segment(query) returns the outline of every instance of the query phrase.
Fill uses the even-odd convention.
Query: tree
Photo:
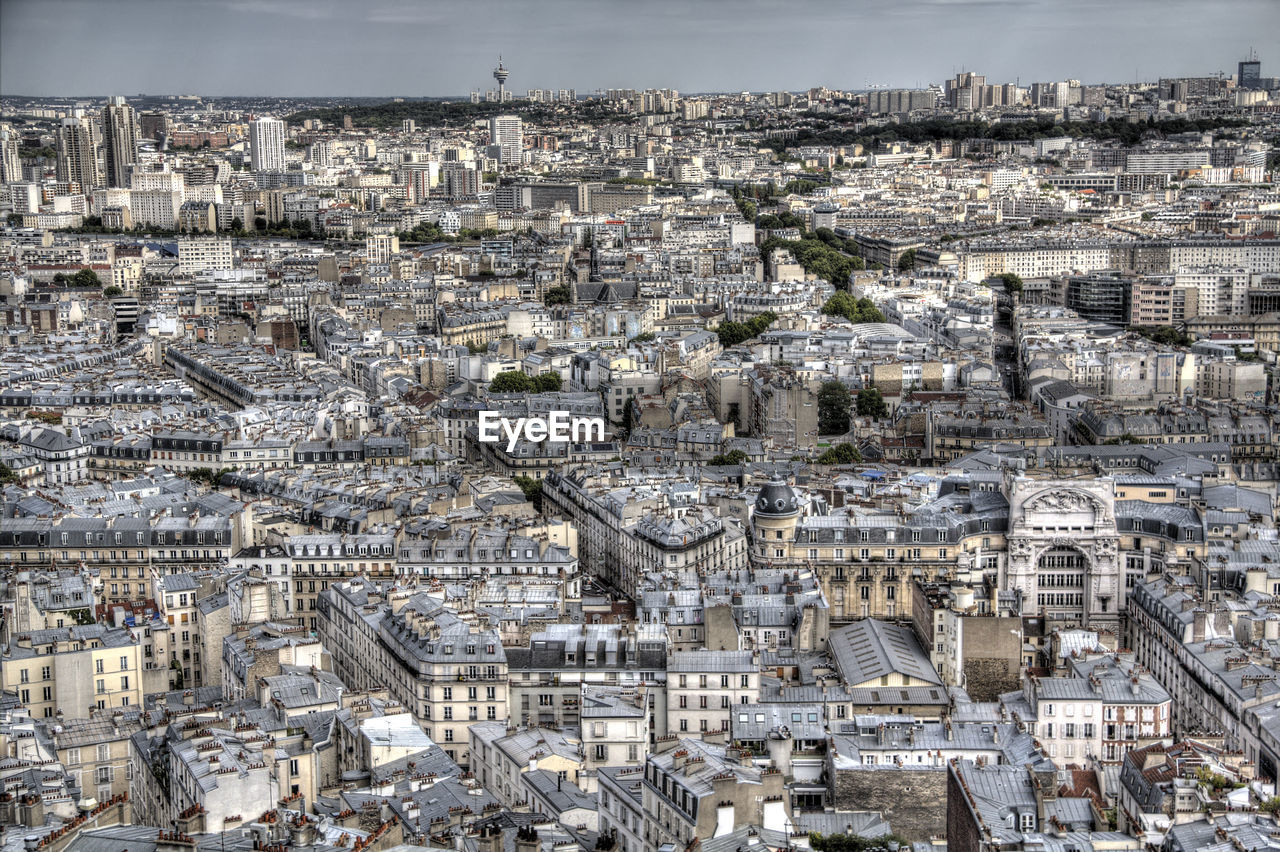
[[[572,289],[568,284],[550,288],[546,291],[545,301],[545,305],[569,304],[572,300]]]
[[[835,465],[856,463],[861,461],[861,456],[858,450],[850,443],[842,442],[831,447],[818,457],[817,462],[820,464]]]
[[[562,378],[558,372],[553,371],[546,373],[540,374],[533,379],[536,392],[557,392],[561,390],[562,384]]]
[[[914,269],[916,256],[916,250],[912,248],[904,252],[900,257],[898,263],[898,270],[906,272]]]
[[[541,511],[542,501],[542,482],[526,476],[519,475],[512,478],[515,483],[521,490],[526,500],[533,503],[536,510]]]
[[[764,331],[777,319],[776,314],[767,311],[745,322],[729,321],[721,324],[717,330],[722,347],[727,348],[759,336]]]
[[[817,852],[887,852],[892,842],[896,848],[906,848],[909,842],[895,835],[887,834],[872,838],[848,834],[823,835],[815,832],[809,835],[810,848]]]
[[[888,415],[888,407],[883,398],[880,390],[875,387],[861,389],[857,395],[856,408],[858,416],[870,416],[876,418],[882,418]]]
[[[656,338],[654,332],[644,332],[632,338],[628,342],[628,344],[653,342]]]
[[[16,483],[18,481],[18,477],[14,471],[9,466],[3,462],[0,462],[0,484]]]
[[[488,386],[491,393],[532,393],[535,388],[535,382],[531,377],[521,371],[508,371],[497,374]]]
[[[1015,273],[1009,272],[1005,272],[994,277],[1003,283],[1005,291],[1011,296],[1022,293],[1023,288],[1023,281],[1020,276]]]
[[[853,404],[851,395],[847,387],[839,381],[823,382],[818,395],[818,430],[821,435],[845,434],[849,429],[850,412]]]
[[[856,324],[867,323],[882,323],[886,321],[885,317],[868,298],[864,297],[856,300],[847,292],[842,291],[834,294],[821,308],[823,314],[835,316],[841,316]]]
[[[118,297],[124,293],[123,289],[115,285],[110,285],[103,289],[103,293],[104,297],[110,299]]]
[[[230,228],[233,232],[237,232],[243,230],[243,220],[239,217],[233,217],[230,224]]]
[[[1159,344],[1174,346],[1190,346],[1193,342],[1189,335],[1171,326],[1130,326],[1127,330],[1147,338]]]
[[[728,321],[721,324],[717,330],[720,343],[725,349],[743,342],[751,337],[744,323],[733,321]]]
[[[713,466],[728,466],[739,465],[748,460],[748,454],[740,449],[735,449],[725,454],[720,454],[715,456],[709,460],[708,465]]]

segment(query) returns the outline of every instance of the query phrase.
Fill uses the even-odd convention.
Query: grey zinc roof
[[[757,667],[750,651],[701,651],[687,651],[672,653],[668,658],[667,669],[669,673],[687,672],[700,673],[746,673],[755,671]]]
[[[870,619],[866,619],[831,632],[829,643],[830,650],[845,681],[852,686],[869,685],[871,681],[895,674],[899,674],[942,687],[942,682],[929,659],[924,653],[914,635],[908,628]]]
[[[558,818],[560,814],[573,809],[596,810],[598,806],[597,798],[580,790],[574,783],[560,779],[558,774],[542,769],[522,773],[520,779],[522,784],[529,786],[541,800],[547,803],[554,812],[546,815]]]

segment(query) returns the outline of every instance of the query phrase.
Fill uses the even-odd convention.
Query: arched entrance
[[[1042,614],[1047,629],[1079,625],[1114,631],[1119,629],[1121,609],[1117,535],[1114,516],[1114,489],[1111,480],[1100,479],[1087,482],[1017,479],[1011,488],[1007,575],[1008,588],[1022,590],[1024,614]]]

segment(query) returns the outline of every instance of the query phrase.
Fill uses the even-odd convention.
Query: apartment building
[[[1172,697],[1151,674],[1140,667],[1131,658],[1113,655],[1091,655],[1070,661],[1071,677],[1041,677],[1025,674],[1022,692],[1002,696],[1001,701],[1027,723],[1032,733],[1043,745],[1050,758],[1066,762],[1097,760],[1105,764],[1120,764],[1129,751],[1159,742],[1168,742],[1172,736]]]
[[[86,718],[95,713],[142,707],[143,695],[168,689],[165,661],[159,654],[149,628],[112,628],[97,623],[58,629],[35,630],[15,637],[0,660],[0,691],[15,693],[19,702],[28,708],[33,718],[50,720],[60,711],[68,718]]]
[[[774,830],[784,830],[791,817],[791,808],[780,769],[755,769],[750,753],[705,740],[673,736],[659,738],[655,753],[650,755],[644,768],[642,788],[645,849],[655,849],[669,842],[679,848],[695,840],[729,833],[741,827],[752,825]]]
[[[444,607],[426,594],[396,594],[387,599],[365,581],[338,582],[318,596],[319,636],[337,660],[336,673],[349,687],[364,690],[386,687],[393,698],[411,710],[432,740],[460,765],[469,765],[467,729],[475,722],[494,721],[505,723],[508,713],[508,663],[497,631]]]
[[[729,731],[735,707],[758,702],[760,691],[760,665],[758,652],[705,650],[670,654],[667,665],[667,709],[665,727],[658,733],[679,735],[704,732]]]

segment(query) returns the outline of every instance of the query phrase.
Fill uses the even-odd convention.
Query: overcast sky
[[[25,0],[0,0],[0,94],[65,95],[149,94],[393,96],[453,96],[495,85],[490,74],[500,52],[511,74],[507,87],[519,94],[530,88],[671,87],[684,91],[797,90],[819,85],[858,90],[870,84],[912,86],[940,82],[962,68],[986,74],[989,82],[1079,79],[1087,83],[1233,72],[1252,43],[1259,50],[1263,76],[1280,75],[1280,0],[767,0],[450,0]]]

